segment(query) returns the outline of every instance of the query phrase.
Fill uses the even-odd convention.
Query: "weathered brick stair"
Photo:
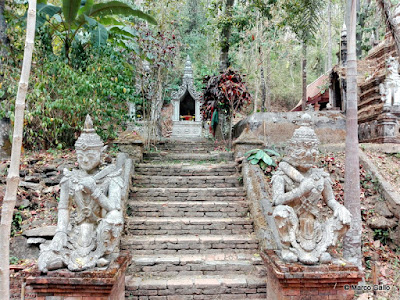
[[[230,162],[210,163],[206,161],[221,161],[221,157],[226,160],[232,156],[229,152],[224,155],[210,154],[212,144],[197,142],[187,143],[183,145],[178,143],[167,143],[161,146],[162,155],[147,156],[148,163],[140,164],[135,169],[135,177],[127,212],[128,217],[125,224],[126,234],[122,242],[122,248],[131,250],[133,258],[126,277],[126,298],[138,300],[168,300],[205,299],[211,300],[226,299],[266,299],[266,286],[265,271],[258,253],[258,243],[254,236],[252,221],[249,217],[249,209],[243,188],[240,184],[234,163]],[[184,163],[175,161],[177,157],[183,157]]]

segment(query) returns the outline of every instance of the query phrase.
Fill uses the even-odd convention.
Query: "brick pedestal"
[[[121,300],[125,299],[124,295],[125,291],[125,272],[131,259],[129,253],[121,253],[119,257],[105,270],[95,270],[79,272],[71,272],[67,270],[50,271],[47,275],[39,276],[31,276],[26,279],[27,289],[31,291],[37,295],[37,300],[109,300]]]
[[[267,278],[267,300],[274,300],[348,300],[353,299],[354,294],[354,290],[351,289],[351,285],[356,285],[360,282],[363,275],[355,266],[350,265],[342,266],[330,264],[325,264],[314,266],[310,266],[294,263],[286,263],[279,259],[275,252],[271,250],[261,254],[261,255],[268,269]]]

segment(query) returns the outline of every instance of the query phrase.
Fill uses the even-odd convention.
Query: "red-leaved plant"
[[[211,76],[206,76],[203,82],[207,84],[203,92],[203,103],[201,109],[203,120],[210,120],[215,110],[220,114],[222,113],[228,117],[230,127],[229,132],[229,147],[231,147],[232,139],[232,124],[233,114],[251,102],[251,96],[244,81],[242,76],[236,71],[229,68],[227,70],[219,75],[210,77]]]

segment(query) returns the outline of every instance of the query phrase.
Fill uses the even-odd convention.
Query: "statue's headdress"
[[[75,144],[75,149],[78,150],[100,150],[103,148],[104,144],[101,139],[100,137],[95,131],[93,127],[93,123],[91,118],[88,114],[85,119],[84,128],[80,136],[77,140]]]
[[[289,141],[290,145],[295,146],[303,144],[310,144],[310,146],[315,147],[319,144],[319,140],[314,130],[311,125],[311,116],[307,113],[302,116],[302,120],[301,127],[295,130],[293,135],[291,139]]]

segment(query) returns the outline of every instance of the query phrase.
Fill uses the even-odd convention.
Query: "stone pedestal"
[[[176,138],[183,138],[181,139],[190,138],[200,138],[202,135],[202,122],[200,121],[176,121],[178,122],[173,122],[172,132],[171,137]]]
[[[397,138],[397,134],[396,129],[397,125],[397,117],[389,112],[384,112],[386,113],[383,113],[378,117],[377,122],[378,123],[377,128],[379,140],[378,142],[383,143],[396,143],[400,142]]]
[[[31,276],[26,279],[27,290],[37,295],[37,300],[97,300],[121,300],[125,299],[125,272],[131,259],[130,253],[120,253],[118,258],[105,270],[95,270],[79,272],[71,272],[65,269],[50,272],[46,275],[40,276]]]
[[[306,300],[310,299],[317,300],[349,300],[354,298],[354,291],[351,286],[356,286],[361,281],[363,274],[359,271],[357,267],[349,264],[344,266],[332,264],[324,264],[313,266],[308,266],[296,263],[286,263],[279,259],[273,250],[268,250],[261,255],[268,269],[267,276],[267,300]]]

